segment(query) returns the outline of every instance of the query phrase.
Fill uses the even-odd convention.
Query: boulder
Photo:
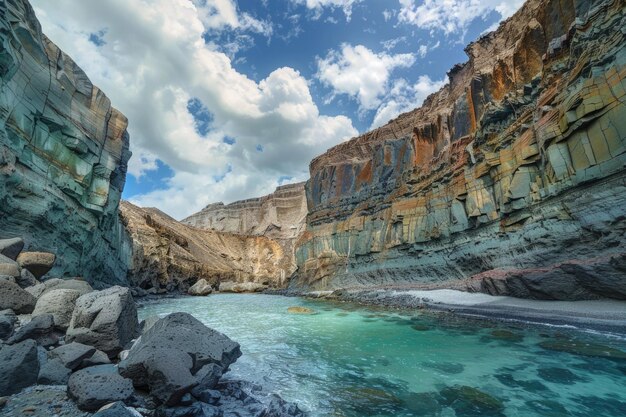
[[[53,278],[31,287],[26,288],[27,291],[37,298],[41,297],[44,294],[51,291],[61,289],[69,289],[79,291],[81,295],[94,291],[90,284],[83,280],[75,278],[73,279],[65,279]]]
[[[107,354],[99,350],[95,350],[97,351],[90,357],[85,359],[81,364],[79,368],[83,368],[93,366],[99,365],[110,364],[111,362]]]
[[[58,358],[48,358],[46,362],[42,364],[38,376],[37,383],[41,385],[67,385],[71,372],[71,370],[64,366],[63,362]]]
[[[79,368],[86,359],[91,358],[96,353],[96,349],[94,347],[85,345],[80,343],[73,342],[68,344],[60,346],[57,348],[49,352],[49,357],[58,359],[63,365],[65,367],[73,371]]]
[[[132,381],[121,376],[114,365],[99,365],[80,370],[72,374],[69,379],[67,388],[68,394],[77,404],[81,410],[94,411],[112,402],[120,401],[124,402],[129,400],[134,394]]]
[[[20,276],[15,278],[17,283],[20,287],[25,288],[37,285],[39,282],[34,276],[31,272],[26,269],[21,269],[20,274]]]
[[[33,340],[28,340],[9,346],[5,344],[0,351],[0,397],[14,394],[29,386],[36,384],[39,371],[39,362],[36,342]]]
[[[24,242],[22,238],[13,238],[11,239],[0,239],[0,254],[4,256],[13,260],[16,260],[18,256],[22,250],[24,246]]]
[[[20,277],[20,268],[17,262],[3,255],[0,255],[0,275],[3,276],[11,277],[15,278]]]
[[[140,322],[140,328],[142,333],[144,333],[151,328],[154,324],[160,320],[160,317],[157,315],[153,315],[146,318]]]
[[[134,410],[132,411],[124,405],[124,403],[118,401],[114,403],[108,404],[103,407],[99,409],[97,413],[92,416],[94,417],[141,417],[141,414]]]
[[[10,309],[19,314],[30,314],[34,309],[36,302],[35,297],[15,283],[5,280],[0,280],[0,310]]]
[[[53,315],[46,314],[31,318],[33,319],[17,329],[13,335],[7,341],[8,344],[13,344],[21,342],[28,339],[34,339],[39,344],[45,347],[54,345],[58,343],[62,334],[55,330]]]
[[[27,269],[38,279],[47,273],[53,267],[56,258],[54,254],[46,252],[21,252],[17,258],[17,261],[20,267]]]
[[[77,301],[66,336],[66,341],[70,342],[74,341],[92,346],[108,354],[110,358],[115,357],[136,335],[138,328],[137,312],[134,301],[128,288],[116,286],[100,291],[95,291],[81,296]]]
[[[147,388],[160,401],[170,405],[174,404],[195,386],[207,378],[208,368],[206,372],[200,372],[206,365],[215,364],[222,373],[241,355],[239,344],[220,333],[207,327],[188,313],[173,313],[159,320],[148,330],[141,337],[130,350],[128,357],[119,363],[120,374],[131,379],[136,388]]]
[[[203,393],[207,391],[212,391],[216,386],[220,379],[222,375],[222,369],[218,364],[210,363],[199,370],[196,375],[197,385],[192,389],[191,394],[195,397],[199,399],[203,398]]]
[[[188,293],[189,295],[198,296],[204,296],[208,295],[212,293],[212,288],[210,284],[204,279],[199,279],[193,286],[189,288]]]
[[[16,314],[11,310],[4,310],[0,312],[0,340],[5,340],[10,337],[13,333],[14,328],[18,320]]]
[[[66,330],[69,326],[77,299],[82,295],[79,291],[70,289],[56,289],[45,293],[38,299],[34,310],[32,314],[34,317],[45,314],[52,314],[54,319],[54,325],[61,329]]]
[[[219,286],[219,292],[233,292],[237,293],[254,292],[259,292],[264,290],[268,288],[268,286],[264,284],[256,283],[252,282],[238,283],[231,281],[227,281],[225,282],[221,282]]]

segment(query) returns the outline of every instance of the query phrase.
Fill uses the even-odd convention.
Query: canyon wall
[[[496,30],[466,47],[469,61],[450,70],[448,86],[427,98],[422,107],[404,114],[380,128],[335,147],[312,161],[310,168],[311,178],[306,185],[309,212],[306,230],[297,242],[296,256],[298,268],[289,289],[301,292],[353,287],[453,288],[533,298],[553,299],[626,298],[626,17],[624,0],[531,0]]]
[[[276,240],[263,236],[251,236],[212,230],[203,230],[189,225],[183,224],[154,208],[140,208],[124,201],[121,206],[122,219],[131,237],[132,245],[132,257],[129,267],[128,279],[130,284],[147,290],[152,289],[157,292],[176,291],[185,291],[199,279],[205,279],[216,288],[220,282],[231,281],[265,284],[276,288],[284,286],[289,275],[293,270],[293,259]]]
[[[76,63],[45,36],[30,4],[24,0],[7,0],[0,3],[0,238],[23,237],[28,249],[55,252],[58,260],[50,276],[82,276],[96,287],[125,283],[130,244],[118,215],[118,207],[126,176],[127,162],[130,157],[126,118],[112,106],[105,94],[94,85]]]

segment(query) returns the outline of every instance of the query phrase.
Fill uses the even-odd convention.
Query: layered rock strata
[[[0,2],[0,238],[22,236],[28,249],[56,252],[60,259],[50,273],[55,276],[85,276],[91,283],[101,287],[125,282],[128,251],[126,236],[118,217],[118,207],[126,176],[127,162],[130,157],[126,118],[112,106],[105,94],[93,84],[77,64],[44,35],[30,4],[24,0]]]
[[[121,209],[122,219],[131,236],[132,252],[128,278],[131,285],[158,292],[175,291],[185,292],[198,281],[203,279],[217,290],[220,282],[233,282],[262,284],[278,287],[284,286],[289,275],[293,269],[293,260],[277,241],[263,236],[246,236],[230,233],[199,229],[179,222],[154,208],[140,208],[127,202],[122,202]]]
[[[469,61],[450,70],[448,86],[427,98],[422,107],[404,114],[380,128],[335,147],[313,160],[310,166],[311,179],[306,184],[309,211],[306,230],[298,242],[296,253],[298,270],[290,288],[299,291],[375,286],[460,287],[467,290],[547,299],[575,299],[605,297],[626,298],[626,168],[626,14],[623,0],[531,0],[493,32],[466,47]]]

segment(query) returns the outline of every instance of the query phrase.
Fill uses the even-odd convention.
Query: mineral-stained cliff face
[[[228,281],[260,283],[282,288],[293,269],[293,258],[285,254],[281,245],[275,240],[262,236],[243,236],[238,234],[201,229],[180,223],[156,209],[137,207],[127,202],[122,202],[121,211],[123,221],[131,236],[133,254],[128,277],[131,285],[147,289],[153,288],[158,291],[185,291],[199,279],[205,279],[214,286],[220,282]]]
[[[422,107],[403,115],[380,128],[329,150],[310,164],[311,179],[306,186],[309,211],[307,229],[297,244],[298,270],[290,288],[300,291],[346,287],[404,286],[409,287],[450,287],[535,298],[574,299],[604,297],[626,298],[626,17],[624,0],[529,0],[522,9],[493,32],[468,46],[469,62],[454,67],[449,74],[450,84],[427,99]]]
[[[127,162],[130,157],[126,118],[112,107],[109,100],[74,62],[43,34],[31,6],[24,0],[0,1],[0,237],[22,236],[31,249],[55,252],[59,260],[50,274],[56,276],[83,276],[97,287],[125,282],[128,241],[118,217],[118,205],[125,181]]]

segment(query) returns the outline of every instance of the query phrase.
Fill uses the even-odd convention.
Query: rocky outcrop
[[[541,298],[573,299],[607,297],[626,298],[623,281],[626,246],[626,41],[624,2],[619,0],[531,0],[494,32],[467,46],[468,62],[454,67],[449,73],[449,84],[428,98],[420,109],[404,114],[380,128],[331,149],[310,163],[311,178],[306,186],[308,205],[307,229],[298,242],[296,254],[298,270],[290,288],[297,291],[390,285],[461,287],[467,290]],[[560,286],[568,290],[553,291]]]
[[[0,2],[0,238],[22,237],[27,248],[38,251],[55,252],[59,257],[50,274],[54,276],[83,276],[91,283],[100,287],[126,282],[127,239],[118,217],[118,207],[126,176],[127,162],[130,157],[126,118],[112,106],[105,94],[90,82],[89,78],[71,59],[43,34],[32,8],[26,0]]]
[[[178,290],[185,293],[197,281],[203,279],[217,289],[221,281],[251,282],[282,287],[293,268],[293,259],[285,254],[285,250],[276,240],[261,236],[246,236],[230,233],[199,229],[179,222],[156,209],[150,208],[139,208],[127,202],[122,202],[121,209],[122,219],[132,239],[132,259],[129,269],[129,281],[132,285],[159,293]]]

